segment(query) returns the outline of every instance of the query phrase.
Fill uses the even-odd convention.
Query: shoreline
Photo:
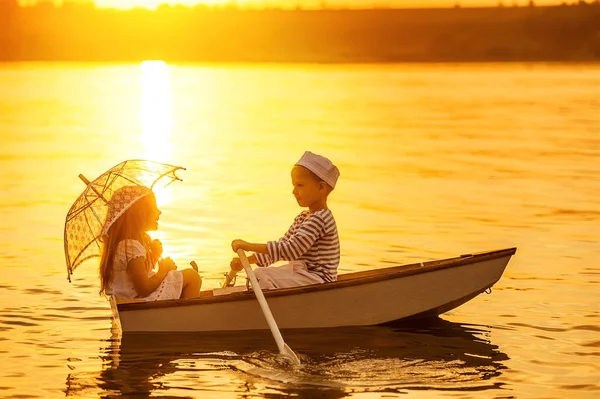
[[[252,10],[166,7],[155,11],[139,9],[128,11],[71,6],[62,8],[12,8],[6,13],[0,8],[0,26],[6,26],[0,32],[0,61],[48,61],[135,62],[151,59],[160,59],[169,62],[264,64],[271,63],[347,64],[390,63],[478,63],[501,62],[600,62],[600,2],[586,5],[530,7],[405,9],[331,10]]]

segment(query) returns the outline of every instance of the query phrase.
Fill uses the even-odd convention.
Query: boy
[[[332,213],[327,206],[327,197],[335,187],[340,174],[338,169],[328,158],[306,151],[290,172],[294,189],[293,193],[299,205],[308,209],[301,212],[295,219],[292,225],[283,237],[276,241],[270,241],[265,244],[250,243],[239,239],[232,242],[232,248],[235,252],[239,249],[255,252],[248,258],[249,262],[262,266],[254,271],[262,289],[285,288],[336,281],[340,257],[340,247],[336,224]],[[234,257],[230,265],[232,270],[239,271],[243,269],[239,258]],[[290,263],[278,267],[268,268],[266,267],[280,260],[286,260]]]

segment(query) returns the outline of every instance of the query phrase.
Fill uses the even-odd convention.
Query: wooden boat
[[[462,255],[458,257],[339,275],[336,282],[292,288],[263,291],[279,328],[285,329],[380,325],[406,319],[436,316],[462,305],[493,286],[500,278],[516,248]],[[268,326],[253,292],[239,286],[202,292],[199,298],[151,302],[110,300],[114,318],[123,332],[160,332],[266,330]]]

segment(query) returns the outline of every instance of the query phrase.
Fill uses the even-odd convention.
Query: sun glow
[[[144,150],[144,158],[160,162],[170,163],[172,148],[170,141],[171,129],[173,124],[171,91],[168,67],[164,61],[143,61],[141,65],[141,100],[142,110],[141,114],[142,124],[142,133],[140,140]],[[154,189],[157,196],[158,205],[163,205],[169,202],[168,190],[162,190],[162,185],[158,184]]]

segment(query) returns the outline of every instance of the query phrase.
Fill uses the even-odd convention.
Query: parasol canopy
[[[145,160],[127,160],[116,165],[92,181],[87,180],[83,175],[78,176],[88,185],[71,207],[66,217],[64,232],[64,245],[68,277],[70,282],[73,271],[82,263],[90,258],[102,256],[102,249],[100,240],[104,228],[111,199],[117,190],[126,186],[139,186],[151,189],[159,182],[166,187],[176,180],[182,180],[176,175],[177,171],[185,168],[177,166]]]

